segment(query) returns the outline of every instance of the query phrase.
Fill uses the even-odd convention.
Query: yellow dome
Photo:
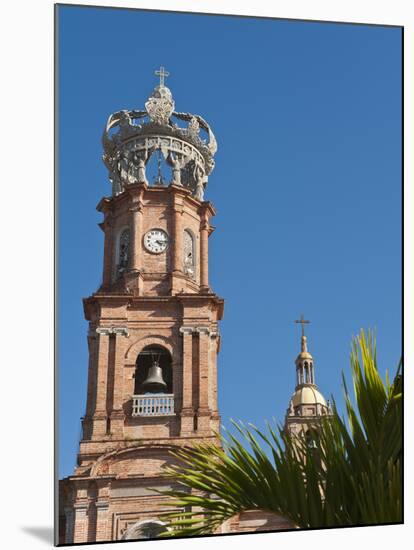
[[[312,355],[308,352],[307,351],[303,351],[298,355],[297,360],[297,361],[303,359],[313,360],[313,359]]]
[[[327,404],[326,401],[322,394],[317,390],[315,386],[310,386],[306,385],[296,390],[292,397],[292,403],[294,407],[305,404],[323,404],[326,408]]]

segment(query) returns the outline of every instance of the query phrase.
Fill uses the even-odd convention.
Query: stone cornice
[[[148,184],[144,182],[138,182],[140,183],[130,184],[126,187],[126,194],[133,198],[141,196],[149,189]]]
[[[88,311],[94,306],[103,306],[107,305],[111,307],[115,305],[120,306],[124,305],[129,309],[138,308],[140,304],[175,303],[179,302],[184,305],[189,304],[193,305],[199,303],[213,302],[218,308],[219,319],[223,317],[224,303],[224,299],[213,293],[180,293],[175,295],[157,296],[133,296],[126,294],[112,294],[96,293],[88,297],[83,299],[84,309],[86,319],[90,320]]]
[[[97,206],[96,205],[96,210],[100,212],[105,213],[109,210],[110,210],[113,202],[113,199],[108,197],[103,197],[99,202]]]
[[[208,217],[212,217],[216,215],[216,211],[214,206],[212,202],[208,201],[203,201],[199,207],[201,215],[208,215]]]

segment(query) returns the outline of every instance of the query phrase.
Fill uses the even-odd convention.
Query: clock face
[[[165,251],[169,243],[168,234],[164,230],[160,229],[152,229],[144,235],[144,246],[149,252],[159,254]]]

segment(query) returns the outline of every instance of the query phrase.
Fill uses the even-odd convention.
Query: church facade
[[[120,111],[110,116],[103,134],[104,159],[112,186],[112,196],[103,198],[96,208],[103,214],[104,254],[102,283],[97,291],[84,300],[84,314],[89,323],[88,342],[89,355],[87,401],[75,473],[59,481],[59,543],[64,544],[147,538],[153,538],[166,529],[162,519],[165,498],[151,490],[172,488],[162,476],[163,468],[174,461],[170,451],[199,442],[216,442],[215,434],[221,428],[217,400],[217,357],[220,347],[219,322],[223,315],[224,301],[210,288],[208,273],[208,240],[213,230],[214,206],[204,197],[209,177],[213,169],[217,144],[211,128],[201,116],[177,112],[171,92],[164,83],[167,74],[162,67],[157,73],[161,80],[141,110]],[[301,353],[297,360],[297,386],[286,415],[286,429],[296,433],[330,410],[315,384],[313,364],[303,333]],[[223,532],[281,529],[290,525],[252,514],[223,527]],[[148,182],[147,169],[150,160],[157,162],[158,170],[153,182]],[[162,165],[169,165],[171,177],[165,182]]]

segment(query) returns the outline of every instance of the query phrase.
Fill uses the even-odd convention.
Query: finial
[[[302,314],[300,319],[299,320],[295,320],[295,323],[298,323],[302,325],[301,345],[301,351],[303,352],[307,352],[307,339],[305,335],[304,329],[304,325],[310,323],[310,321],[309,320],[305,320],[304,315]]]
[[[160,80],[160,87],[164,87],[165,86],[164,79],[170,75],[171,74],[167,71],[164,70],[166,69],[162,66],[160,66],[160,69],[154,72],[156,76],[159,76]]]

